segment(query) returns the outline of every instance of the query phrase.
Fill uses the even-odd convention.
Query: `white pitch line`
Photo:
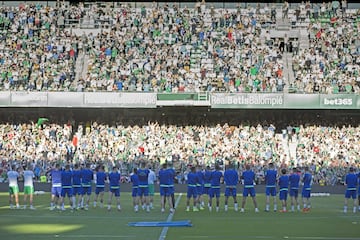
[[[136,238],[136,236],[134,235],[54,235],[55,238],[69,238],[73,239],[82,238],[95,238],[99,239],[110,238],[127,238],[125,239],[132,238]]]
[[[168,232],[168,227],[164,227],[162,230],[162,231],[160,235],[159,240],[164,240],[166,238],[167,230]],[[181,192],[176,200],[174,208],[176,209],[180,201],[182,194]],[[168,222],[172,221],[172,219],[176,210],[175,211],[175,212],[169,214],[169,215],[166,221]]]

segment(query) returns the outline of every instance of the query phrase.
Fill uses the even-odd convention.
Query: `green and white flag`
[[[164,42],[169,45],[177,43],[176,42],[177,36],[174,34],[166,33],[164,37]]]

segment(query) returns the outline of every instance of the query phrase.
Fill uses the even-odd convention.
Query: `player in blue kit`
[[[204,178],[204,174],[201,166],[198,166],[197,169],[198,181],[197,185],[198,201],[197,200],[199,207],[200,210],[204,210],[204,200],[202,195],[203,193]]]
[[[168,164],[168,171],[170,172],[171,176],[169,179],[169,183],[170,187],[169,190],[171,193],[171,199],[173,208],[175,209],[175,190],[174,181],[176,174],[175,170],[172,164],[170,164],[172,163]]]
[[[70,165],[66,165],[64,171],[62,171],[61,176],[62,185],[61,200],[61,210],[64,211],[65,211],[64,200],[66,196],[69,198],[69,202],[72,210],[74,209],[73,193],[73,189],[72,187],[73,183],[72,178],[73,180],[73,174],[71,170],[70,169]]]
[[[220,170],[220,166],[216,164],[215,166],[215,170],[212,172],[211,177],[211,186],[209,198],[209,211],[212,211],[212,200],[215,196],[216,198],[216,209],[217,213],[219,211],[220,195],[220,183],[221,179],[223,176],[222,172]]]
[[[356,213],[356,193],[358,181],[358,177],[356,173],[355,174],[355,169],[352,167],[349,168],[349,173],[346,175],[345,180],[345,184],[347,188],[345,193],[344,212],[345,213],[347,213],[348,205],[348,201],[351,197],[353,200],[353,212]]]
[[[242,175],[244,182],[243,196],[241,212],[244,212],[244,209],[247,197],[250,195],[252,198],[255,209],[255,212],[259,212],[257,205],[256,194],[254,186],[255,174],[252,170],[251,171],[250,165],[246,165],[245,170]]]
[[[358,174],[358,181],[359,179],[358,186],[359,184],[358,193],[358,210],[360,213],[360,171]]]
[[[309,170],[309,167],[305,167],[305,171],[302,180],[303,184],[302,193],[303,211],[304,212],[309,212],[311,207],[310,199],[311,193],[312,180],[312,176]]]
[[[225,211],[228,211],[228,200],[230,196],[232,196],[234,201],[234,210],[237,211],[238,211],[237,192],[237,185],[239,181],[239,179],[238,172],[234,169],[234,165],[232,164],[231,163],[228,167],[228,168],[224,173],[225,193]]]
[[[161,199],[161,211],[162,213],[165,212],[165,198],[167,199],[171,213],[173,213],[174,209],[173,202],[172,204],[171,197],[172,192],[171,187],[171,180],[169,180],[173,177],[171,169],[168,168],[166,163],[164,163],[158,174],[159,174],[160,193]]]
[[[77,208],[80,208],[81,204],[82,187],[81,184],[81,170],[79,164],[75,164],[74,166],[74,170],[72,171],[73,175],[73,203],[75,207],[77,202],[78,204]],[[76,197],[78,196],[78,198],[76,201]]]
[[[130,180],[132,184],[132,195],[134,211],[137,212],[138,212],[138,206],[139,202],[138,193],[139,182],[139,178],[137,174],[137,168],[135,168],[134,167],[133,172],[130,177]]]
[[[204,173],[204,182],[203,191],[203,195],[207,195],[208,201],[208,203],[210,198],[209,194],[210,196],[211,182],[211,176],[212,172],[210,168],[210,166],[207,166]],[[209,208],[209,205],[208,206]]]
[[[282,175],[280,176],[279,181],[279,200],[281,201],[282,205],[282,210],[279,211],[281,212],[287,212],[287,199],[289,184],[289,176],[287,175],[287,171],[286,169],[282,169],[281,172]]]
[[[100,208],[103,208],[104,198],[104,196],[105,182],[107,178],[107,174],[105,173],[105,169],[104,165],[99,165],[96,173],[95,196],[93,206],[96,207],[98,199],[100,198]]]
[[[81,208],[88,210],[90,198],[90,196],[92,192],[92,188],[93,172],[90,168],[90,163],[87,163],[85,168],[81,171],[82,185],[83,193],[82,191]],[[85,200],[85,196],[86,194],[86,198]],[[85,202],[85,206],[84,208],[84,204]]]
[[[62,187],[62,183],[61,176],[62,172],[59,164],[55,164],[55,166],[50,172],[51,179],[52,183],[51,194],[51,199],[50,210],[54,210],[60,204],[59,200],[60,202]]]
[[[265,173],[266,194],[266,204],[265,211],[268,212],[269,212],[270,208],[270,196],[274,197],[273,198],[273,202],[274,206],[272,210],[277,211],[276,194],[277,194],[276,190],[277,172],[275,169],[274,165],[273,163],[269,163],[269,168]]]
[[[290,194],[291,200],[291,211],[294,212],[295,210],[295,203],[297,206],[297,210],[300,211],[300,206],[298,200],[298,195],[300,179],[300,176],[296,167],[294,167],[289,177],[290,191],[289,196]]]
[[[149,171],[146,167],[146,163],[144,162],[142,162],[140,166],[140,169],[138,169],[137,174],[139,178],[139,182],[138,195],[142,205],[143,210],[145,210],[145,206],[147,212],[150,212],[149,198],[148,179]]]
[[[118,211],[121,211],[120,200],[120,184],[121,176],[119,172],[118,173],[118,168],[115,166],[114,166],[111,173],[110,172],[108,177],[109,179],[109,192],[108,207],[108,211],[112,210],[111,209],[112,200],[113,196],[115,196],[117,201],[117,207]]]
[[[187,212],[190,211],[190,199],[193,198],[193,211],[196,212],[200,210],[197,207],[197,201],[198,197],[197,194],[197,190],[198,176],[196,172],[196,168],[193,166],[192,165],[191,170],[188,174],[188,178],[187,183],[188,183],[187,192],[187,206],[186,210]]]

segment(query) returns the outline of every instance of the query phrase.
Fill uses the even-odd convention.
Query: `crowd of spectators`
[[[68,14],[67,10],[49,7],[38,4],[34,5],[21,5],[18,7],[0,7],[0,69],[1,73],[0,78],[0,85],[2,90],[65,91],[69,89],[75,78],[75,64],[78,53],[78,43],[79,39],[76,35],[71,33],[64,25],[64,17]]]
[[[1,70],[0,83],[0,90],[59,91],[135,91],[180,92],[215,91],[240,92],[282,92],[287,81],[284,76],[283,49],[289,47],[289,39],[284,41],[285,46],[279,47],[268,42],[269,31],[276,29],[277,7],[271,4],[243,7],[228,9],[215,7],[202,1],[189,8],[170,4],[134,7],[126,4],[120,4],[115,7],[99,7],[95,5],[86,10],[83,4],[68,6],[61,5],[53,7],[36,4],[22,4],[17,7],[0,7],[0,66]],[[304,23],[308,28],[310,48],[296,47],[292,62],[295,80],[288,87],[304,93],[358,93],[360,89],[360,43],[358,36],[360,25],[359,10],[347,9],[346,1],[336,4],[332,2],[318,4],[307,1],[289,10],[289,5],[286,1],[282,8],[284,18],[288,18],[295,27],[297,23]],[[70,28],[72,20],[94,27],[102,27],[102,32],[79,35]],[[80,53],[88,56],[87,61],[77,63],[87,69],[76,71],[76,60]],[[75,78],[77,73],[80,79]]]
[[[6,23],[2,24],[3,38],[9,43],[3,46],[4,52],[3,69],[8,69],[9,65],[14,65],[14,75],[11,71],[3,76],[0,82],[1,88],[5,90],[95,91],[125,90],[130,91],[165,91],[170,92],[195,91],[273,92],[283,91],[282,66],[281,56],[276,49],[262,43],[260,36],[272,23],[269,8],[222,9],[211,7],[205,7],[205,3],[200,3],[194,8],[179,8],[175,5],[171,7],[167,5],[161,6],[131,8],[127,4],[117,8],[91,9],[91,13],[84,13],[83,6],[74,7],[66,9],[62,7],[55,8],[39,5],[24,5],[18,8],[2,8],[2,18]],[[65,17],[70,18],[99,19],[111,23],[109,28],[98,34],[75,36],[71,30],[64,25]],[[74,70],[77,54],[83,50],[89,57],[87,77],[74,82],[75,74]],[[13,64],[14,61],[22,64]]]
[[[343,0],[341,4],[337,1],[330,2],[326,3],[324,2],[320,5],[316,3],[311,4],[307,2],[299,5],[295,12],[287,14],[294,26],[298,22],[303,22],[308,30],[310,44],[309,48],[300,48],[299,51],[294,52],[292,63],[295,76],[295,82],[291,84],[300,92],[311,93],[360,93],[360,42],[359,38],[360,26],[360,9],[347,9],[347,2]]]
[[[274,162],[277,167],[310,166],[315,174],[315,182],[322,180],[329,184],[337,183],[342,177],[343,170],[350,165],[355,166],[359,165],[360,157],[360,128],[351,126],[335,127],[313,126],[289,126],[281,131],[271,124],[263,125],[247,125],[231,126],[227,124],[202,126],[198,125],[186,125],[182,126],[162,124],[153,121],[143,125],[111,125],[94,123],[79,125],[76,129],[70,124],[47,124],[39,125],[35,123],[25,124],[1,124],[0,129],[0,158],[3,168],[13,164],[22,164],[22,162],[33,162],[37,177],[43,174],[57,162],[62,164],[91,162],[94,168],[98,163],[104,163],[109,170],[114,165],[120,166],[125,176],[142,160],[146,160],[153,165],[155,170],[165,161],[173,162],[180,176],[184,177],[186,168],[189,164],[206,166],[218,163],[225,166],[230,162],[236,162],[240,171],[245,164],[253,164],[260,180],[265,168],[269,162]],[[296,143],[296,154],[292,155],[289,149],[289,143]]]

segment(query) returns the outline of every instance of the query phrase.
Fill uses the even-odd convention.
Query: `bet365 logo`
[[[348,106],[353,104],[353,100],[350,98],[340,98],[330,99],[324,98],[324,105],[348,105]]]

